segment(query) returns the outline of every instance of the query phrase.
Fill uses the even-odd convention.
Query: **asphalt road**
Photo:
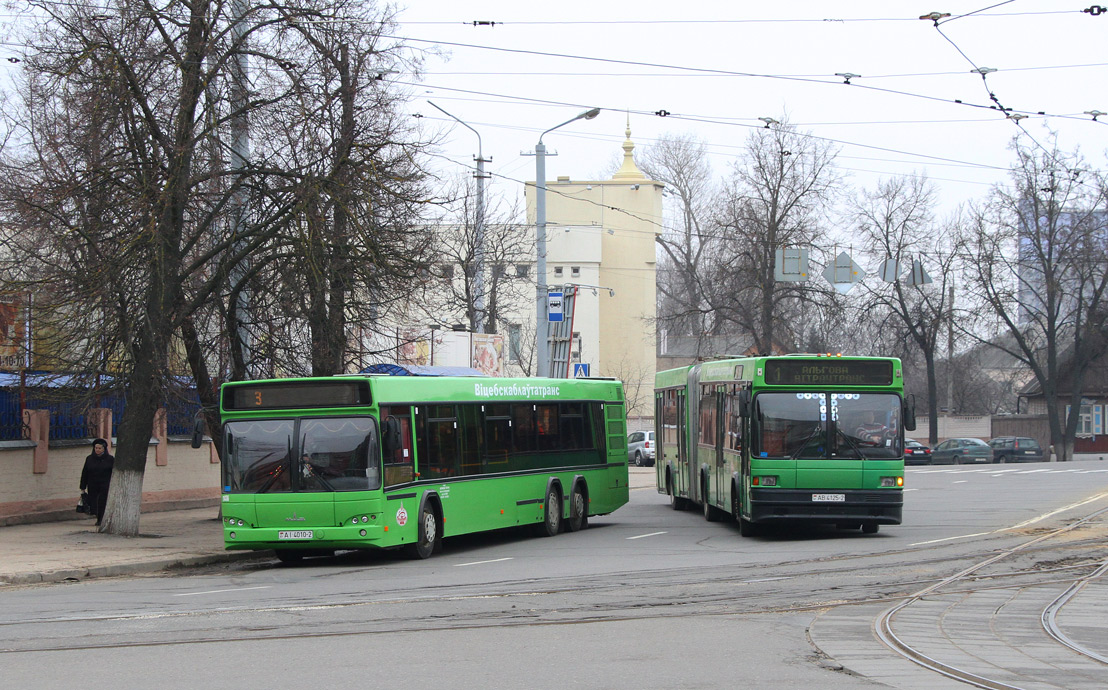
[[[273,562],[227,565],[170,576],[113,579],[0,591],[0,661],[5,687],[72,688],[75,684],[123,688],[267,687],[622,688],[828,687],[840,688],[964,686],[899,657],[875,641],[872,622],[881,611],[942,580],[1108,505],[1108,462],[909,468],[904,525],[883,527],[876,536],[818,527],[743,539],[734,524],[706,522],[698,512],[676,512],[651,488],[633,490],[631,503],[580,532],[539,539],[518,530],[446,540],[445,550],[426,561],[409,561],[392,554],[346,554],[290,568]],[[1097,518],[1062,536],[1018,552],[991,566],[991,577],[1019,578],[1018,591],[1042,592],[1108,558],[1105,520]],[[966,646],[918,603],[892,624],[917,646],[951,655],[943,645]],[[1031,630],[1028,616],[997,617],[988,606],[971,606],[969,591],[986,590],[962,581],[958,613],[1000,632]],[[1094,622],[1069,618],[1071,635],[1093,647],[1100,643]],[[1053,687],[1104,687],[1094,669]],[[999,644],[991,663],[1004,671],[1017,648]],[[640,484],[653,470],[634,468]]]

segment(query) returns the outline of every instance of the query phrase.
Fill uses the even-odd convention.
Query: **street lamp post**
[[[485,174],[484,163],[492,159],[483,159],[481,136],[474,128],[432,102],[428,100],[428,103],[460,124],[474,132],[478,137],[477,171],[475,175],[477,182],[477,200],[475,212],[474,293],[475,331],[481,333],[488,332],[486,328],[484,274],[485,252],[485,225],[484,221],[485,207],[484,180],[489,176]]]
[[[599,114],[600,108],[593,108],[541,133],[535,148],[536,166],[536,252],[537,256],[536,273],[536,374],[540,376],[551,376],[549,347],[547,321],[547,295],[548,291],[546,271],[546,185],[545,164],[546,148],[541,138],[547,133],[581,119],[591,120]]]

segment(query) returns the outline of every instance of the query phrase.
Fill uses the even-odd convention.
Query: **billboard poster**
[[[26,326],[24,318],[22,300],[17,297],[5,297],[0,299],[0,369],[11,370],[18,370],[23,368],[25,360],[24,346],[26,331]]]
[[[472,335],[473,350],[472,359],[472,367],[489,376],[500,377],[504,376],[504,337],[499,334],[476,334]]]

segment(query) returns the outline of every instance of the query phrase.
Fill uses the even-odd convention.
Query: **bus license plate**
[[[310,530],[297,530],[295,531],[279,531],[279,540],[304,540],[313,538],[313,532]]]
[[[815,502],[845,502],[845,494],[813,494],[811,499]]]

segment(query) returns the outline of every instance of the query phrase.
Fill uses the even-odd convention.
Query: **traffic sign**
[[[590,376],[590,363],[573,363],[573,378],[586,378]]]
[[[548,320],[551,322],[563,322],[563,293],[560,291],[550,291],[548,294]]]

